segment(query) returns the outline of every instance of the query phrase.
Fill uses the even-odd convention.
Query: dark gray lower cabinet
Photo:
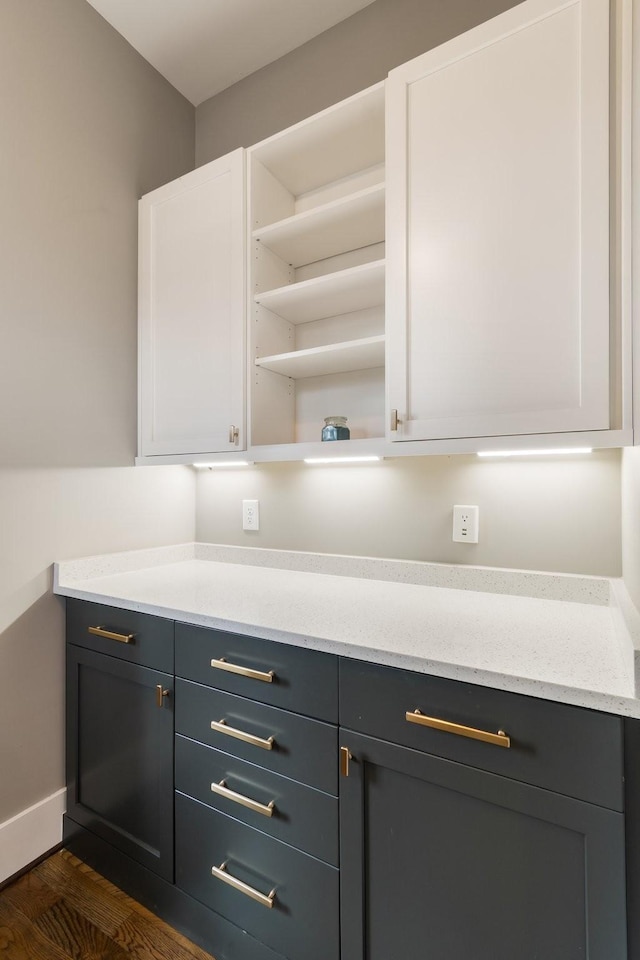
[[[67,749],[68,805],[64,839],[71,850],[221,960],[640,960],[640,922],[635,904],[640,890],[640,722],[616,717],[454,681],[341,658],[307,651],[220,631],[174,625],[170,620],[69,600],[67,659]],[[627,942],[626,889],[629,897],[629,946]]]
[[[141,864],[168,880],[173,881],[173,676],[138,664],[69,644],[67,648],[67,752],[68,816]],[[158,700],[158,689],[169,692]]]
[[[348,775],[340,780],[342,960],[547,960],[623,960],[627,957],[624,860],[624,819],[621,813],[368,736],[340,730],[340,743],[352,753]]]

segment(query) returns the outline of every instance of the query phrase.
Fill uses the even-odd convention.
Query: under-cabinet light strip
[[[206,469],[227,468],[252,466],[253,462],[241,460],[236,460],[234,461],[225,461],[205,463],[194,463],[193,466],[199,469]]]
[[[376,462],[380,461],[382,458],[378,456],[347,456],[343,457],[339,457],[305,458],[303,462],[313,465],[349,463]]]
[[[504,450],[482,451],[477,453],[477,457],[514,457],[529,456],[564,455],[587,454],[592,453],[592,448],[586,448],[575,447],[571,448],[554,448],[519,450]]]

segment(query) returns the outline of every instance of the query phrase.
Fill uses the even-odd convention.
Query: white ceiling
[[[370,4],[374,0],[87,0],[91,5],[149,62],[195,106],[258,69],[275,60]]]

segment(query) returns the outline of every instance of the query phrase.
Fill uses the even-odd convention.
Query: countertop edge
[[[574,574],[401,559],[319,553],[199,542],[187,543],[66,560],[54,564],[54,579],[68,585],[74,582],[192,559],[330,575],[489,593],[608,606],[612,597],[609,578]]]
[[[277,629],[236,621],[231,621],[210,615],[196,614],[180,609],[108,596],[70,585],[61,585],[56,572],[54,576],[54,592],[58,595],[159,617],[193,625],[223,630],[248,636],[252,636],[337,655],[478,685],[627,717],[640,718],[640,700],[536,679],[484,670],[453,663],[418,657],[414,655],[314,636],[305,636]],[[624,594],[618,590],[617,596],[624,604]],[[636,664],[639,658],[636,650]]]

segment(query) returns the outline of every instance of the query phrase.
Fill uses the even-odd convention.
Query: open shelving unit
[[[249,204],[249,347],[250,433],[252,446],[319,442],[325,416],[346,415],[354,442],[384,436],[385,290],[385,181],[384,87],[381,83],[248,150]]]

